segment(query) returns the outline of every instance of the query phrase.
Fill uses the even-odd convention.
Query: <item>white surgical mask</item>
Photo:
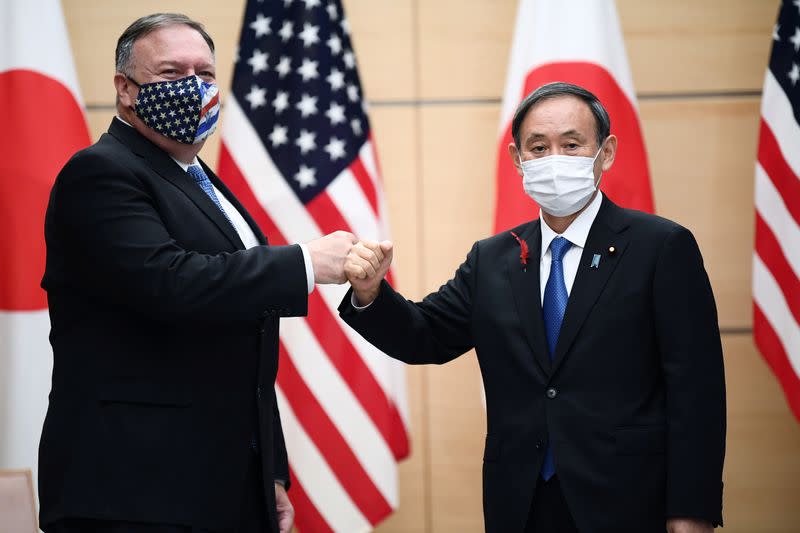
[[[527,194],[541,207],[543,211],[553,216],[562,217],[572,215],[586,206],[599,185],[599,181],[595,184],[594,163],[602,148],[602,144],[600,149],[594,157],[554,155],[523,161],[519,159],[523,172],[523,186]]]

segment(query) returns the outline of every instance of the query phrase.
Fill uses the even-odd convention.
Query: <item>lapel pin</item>
[[[616,252],[616,248],[614,246],[610,246],[608,250],[608,252],[610,255],[614,255]]]
[[[594,254],[591,263],[590,268],[598,269],[599,267],[600,258],[601,258],[600,254]]]

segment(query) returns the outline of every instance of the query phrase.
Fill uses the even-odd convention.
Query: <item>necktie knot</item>
[[[571,246],[572,244],[570,241],[563,237],[559,236],[552,240],[550,246],[552,257],[552,261],[562,261],[564,256]]]
[[[210,182],[209,178],[203,170],[201,166],[197,165],[190,165],[187,170],[187,171],[192,177],[196,183],[202,186],[204,182]]]

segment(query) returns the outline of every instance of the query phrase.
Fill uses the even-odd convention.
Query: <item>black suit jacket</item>
[[[376,302],[360,313],[351,308],[349,292],[339,309],[344,319],[372,343],[391,356],[412,364],[446,362],[475,347],[486,391],[488,424],[483,469],[485,530],[501,533],[523,531],[548,441],[552,443],[557,475],[578,528],[585,532],[664,532],[666,517],[697,517],[721,524],[722,472],[725,437],[725,391],[723,361],[714,298],[696,242],[688,230],[665,219],[617,207],[605,197],[587,240],[568,303],[553,363],[549,360],[540,300],[539,261],[542,238],[539,219],[513,229],[531,248],[527,268],[521,264],[520,247],[509,231],[476,243],[453,279],[419,303],[408,302],[384,283]],[[594,254],[602,256],[597,268],[590,268]]]
[[[95,145],[76,154],[59,174],[53,187],[46,217],[47,262],[42,284],[48,294],[54,362],[52,389],[40,446],[39,481],[42,525],[66,516],[197,526],[210,529],[232,528],[238,523],[251,438],[260,440],[268,498],[274,502],[273,478],[288,480],[287,458],[273,387],[277,371],[279,316],[300,316],[307,312],[307,282],[302,252],[298,246],[268,246],[256,224],[212,171],[203,165],[212,182],[244,216],[262,245],[247,250],[218,207],[168,155],[117,119]]]

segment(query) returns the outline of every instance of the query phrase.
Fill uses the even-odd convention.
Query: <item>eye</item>
[[[546,151],[546,147],[542,145],[537,145],[531,148],[531,152],[535,153],[536,154],[541,154],[545,152]]]
[[[570,150],[574,150],[580,147],[579,146],[577,143],[572,142],[565,144],[565,148],[569,149]]]

